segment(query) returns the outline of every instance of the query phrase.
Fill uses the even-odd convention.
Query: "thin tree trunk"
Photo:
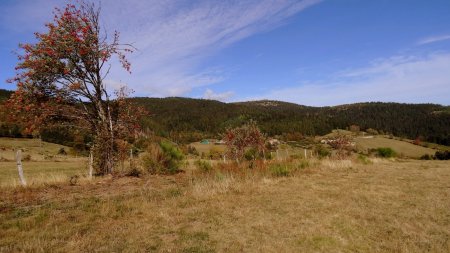
[[[16,153],[16,160],[18,171],[20,181],[22,185],[22,186],[26,186],[27,184],[23,173],[23,169],[22,165],[21,156],[22,152],[20,148]]]
[[[100,121],[97,125],[97,145],[101,145],[96,147],[97,153],[97,159],[99,162],[99,169],[101,174],[109,174],[113,172],[114,162],[114,138],[112,120],[111,115],[109,111],[109,105],[107,104],[99,98],[98,98],[96,102],[97,106],[97,114]]]

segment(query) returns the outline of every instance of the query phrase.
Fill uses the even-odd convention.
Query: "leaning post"
[[[89,158],[89,179],[92,179],[93,175],[93,148],[92,146],[90,151]]]
[[[27,185],[23,172],[23,168],[21,158],[22,154],[22,150],[20,149],[18,149],[16,153],[16,160],[18,171],[20,181],[23,187]]]

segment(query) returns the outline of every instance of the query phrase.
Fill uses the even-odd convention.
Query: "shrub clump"
[[[56,154],[61,155],[67,155],[67,153],[65,149],[63,148],[65,147],[61,147],[58,151],[58,153]]]
[[[320,159],[327,157],[329,157],[331,155],[331,151],[329,149],[322,145],[318,145],[314,147],[314,151],[317,155],[319,158]]]
[[[269,168],[269,170],[273,176],[278,177],[286,177],[290,175],[290,170],[286,165],[280,164],[272,164]]]
[[[385,147],[380,147],[382,148],[377,148],[376,151],[377,156],[384,158],[388,158],[395,157],[397,155],[395,151],[393,149]]]
[[[422,155],[420,158],[420,160],[431,160],[434,158],[428,154],[424,154],[426,155]]]
[[[372,162],[367,156],[363,154],[359,154],[357,158],[359,162],[361,162],[363,164],[368,165],[366,164],[371,164]]]
[[[181,171],[181,167],[184,156],[182,152],[174,145],[171,142],[163,141],[158,144],[152,144],[148,145],[147,149],[147,153],[142,157],[143,166],[147,169],[149,173],[154,174],[173,174],[177,173]]]
[[[434,156],[436,160],[450,160],[450,152],[446,150],[447,151],[437,151]]]
[[[202,160],[197,160],[195,163],[196,166],[198,170],[202,171],[203,172],[208,172],[212,171],[213,167],[212,166],[209,162]]]

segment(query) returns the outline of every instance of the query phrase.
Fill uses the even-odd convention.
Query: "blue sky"
[[[102,21],[106,31],[119,30],[123,42],[131,42],[140,50],[129,57],[132,64],[132,74],[125,73],[115,61],[107,83],[110,90],[126,84],[135,90],[135,96],[182,96],[213,99],[229,102],[262,99],[273,99],[318,106],[371,101],[450,104],[450,0],[444,0],[287,0],[209,1],[161,0],[155,1],[118,0],[114,1],[102,1]],[[12,52],[20,42],[32,42],[34,31],[44,31],[43,24],[51,19],[53,6],[62,6],[63,0],[2,0],[0,7],[0,80],[12,77],[17,60]],[[0,82],[0,88],[14,89],[13,85]]]

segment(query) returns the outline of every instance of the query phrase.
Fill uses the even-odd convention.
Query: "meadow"
[[[288,176],[277,176],[271,173],[240,173],[218,170],[203,174],[188,172],[172,176],[149,176],[141,178],[101,178],[71,186],[67,183],[23,188],[1,188],[0,217],[0,252],[74,252],[87,251],[110,252],[326,252],[448,252],[450,248],[450,203],[448,199],[450,192],[450,171],[448,162],[438,161],[402,161],[374,160],[369,164],[348,160],[339,161],[323,160],[312,162]]]
[[[360,137],[355,138],[357,149],[362,151],[366,151],[371,149],[375,149],[381,147],[389,147],[398,153],[399,157],[400,156],[417,159],[424,155],[428,154],[429,155],[433,155],[436,151],[435,149],[424,147],[418,145],[414,145],[408,142],[389,138],[382,136],[371,136],[374,138]]]
[[[22,159],[24,174],[29,186],[46,184],[50,183],[67,182],[72,176],[79,175],[87,175],[88,171],[87,162],[87,158],[78,156],[71,154],[69,147],[41,141],[37,139],[0,138],[0,187],[11,187],[20,186],[19,181],[15,157],[16,149],[22,149]],[[67,154],[63,155],[58,153],[63,148]]]
[[[253,164],[244,162],[240,164],[215,162],[209,169],[198,168],[192,159],[185,164],[183,173],[168,176],[146,175],[140,177],[108,176],[89,180],[86,176],[85,159],[68,155],[64,159],[60,157],[49,161],[43,160],[24,162],[25,174],[31,183],[25,188],[10,183],[17,176],[13,161],[0,163],[0,177],[3,184],[0,188],[0,252],[450,252],[450,163],[446,161],[356,157],[340,160],[325,158],[275,160]],[[80,180],[73,184],[69,184],[69,177],[79,174]],[[60,147],[53,146],[49,153],[56,152]]]

